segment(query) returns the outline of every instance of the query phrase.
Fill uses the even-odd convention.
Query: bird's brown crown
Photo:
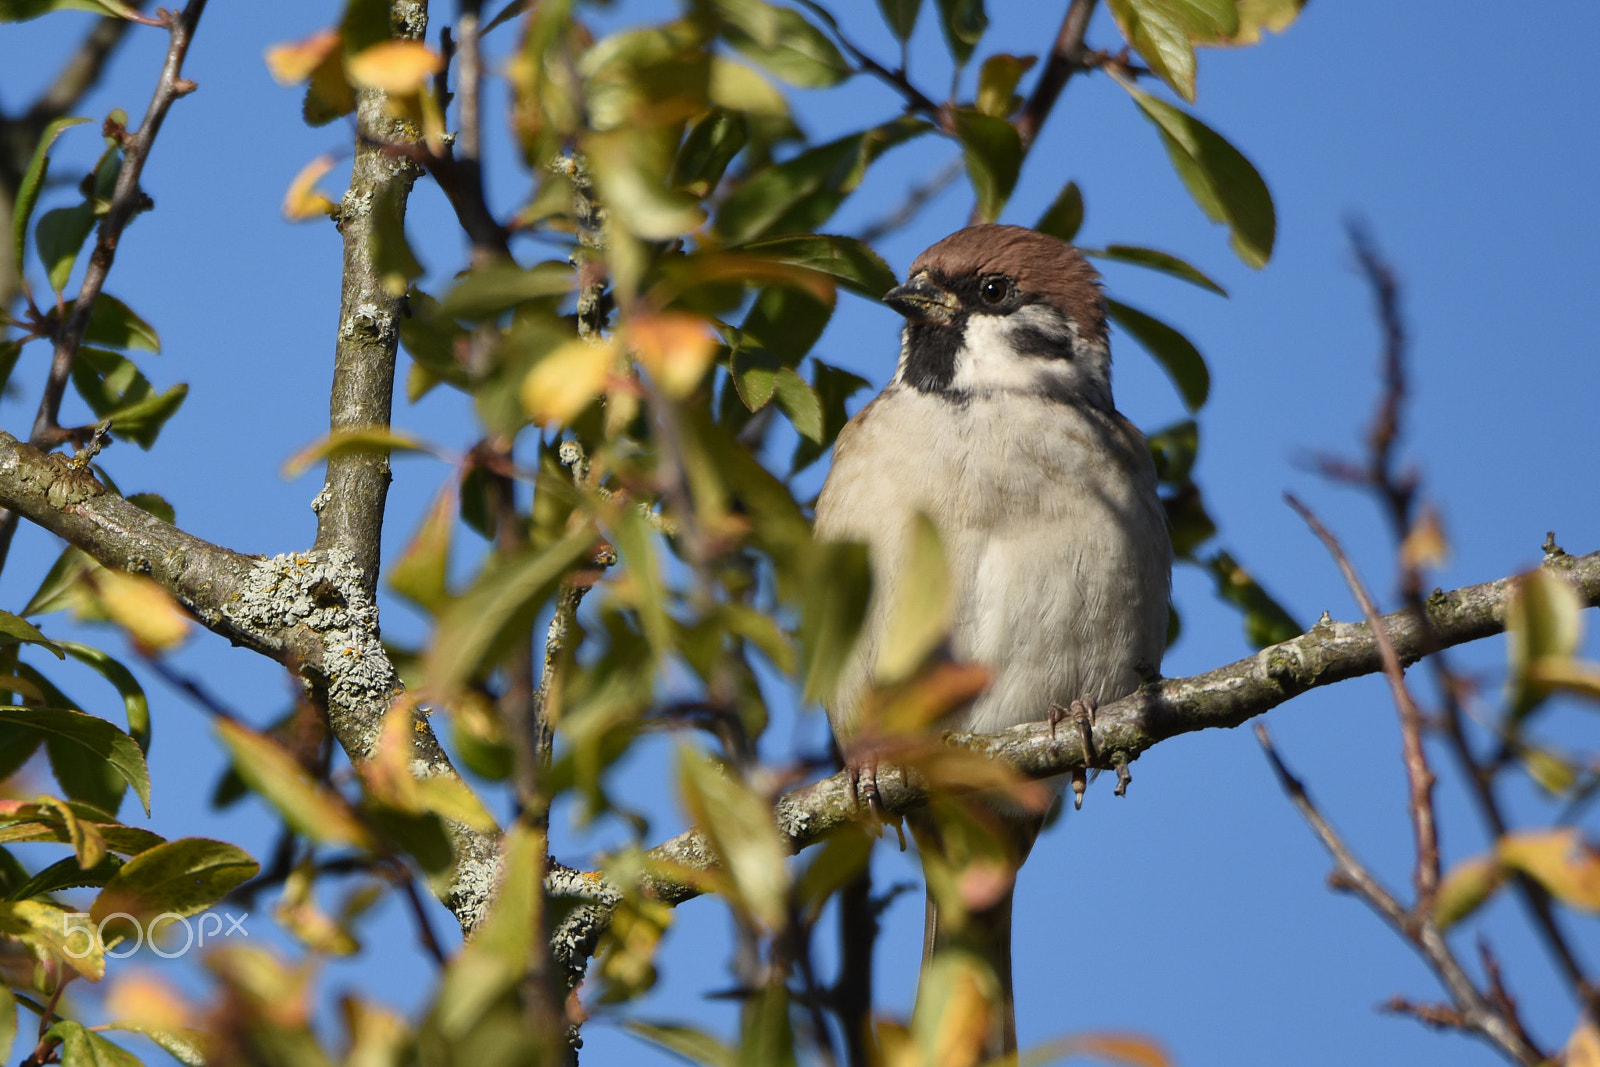
[[[926,249],[911,266],[911,276],[923,271],[947,279],[1000,273],[1014,280],[1018,288],[1070,316],[1083,338],[1105,341],[1106,329],[1099,275],[1079,250],[1060,240],[1023,227],[997,224],[982,224],[959,230]]]

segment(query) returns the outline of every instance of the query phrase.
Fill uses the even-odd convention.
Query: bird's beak
[[[932,281],[926,271],[917,274],[905,283],[890,290],[882,298],[885,303],[910,320],[944,325],[952,321],[955,312],[959,310],[959,301],[955,295]]]

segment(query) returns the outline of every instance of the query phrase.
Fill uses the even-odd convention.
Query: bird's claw
[[[1094,698],[1086,696],[1072,701],[1067,709],[1053,702],[1049,705],[1047,716],[1052,738],[1056,737],[1058,723],[1071,719],[1077,728],[1085,764],[1092,764],[1096,757],[1093,733],[1093,727],[1098,709],[1097,703]],[[1072,771],[1071,780],[1075,810],[1080,809],[1087,786],[1087,771],[1083,766]],[[1122,789],[1121,771],[1119,773],[1119,796]]]

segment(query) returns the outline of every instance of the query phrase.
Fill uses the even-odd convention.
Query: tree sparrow
[[[908,280],[882,299],[907,318],[894,379],[839,433],[831,470],[816,504],[816,535],[823,540],[865,542],[872,562],[874,588],[863,631],[825,707],[846,753],[873,675],[898,583],[918,580],[903,570],[909,526],[919,513],[927,515],[941,536],[953,606],[944,654],[955,661],[983,665],[991,674],[987,689],[940,724],[952,729],[987,733],[1046,718],[1064,704],[1087,708],[1122,697],[1158,672],[1167,634],[1171,549],[1151,458],[1140,433],[1113,408],[1105,310],[1097,274],[1078,250],[1053,238],[1016,226],[980,225],[961,230],[930,247],[913,262]],[[957,941],[984,957],[999,979],[1002,1003],[987,1043],[989,1056],[1016,1049],[1010,970],[1011,886],[993,905],[970,909],[961,931],[941,930],[932,892],[928,896],[924,967],[935,949]],[[1020,866],[1039,830],[1042,816],[994,803]],[[911,821],[924,852],[938,847],[929,820]]]

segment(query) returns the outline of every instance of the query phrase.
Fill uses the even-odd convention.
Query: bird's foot
[[[1093,697],[1084,697],[1072,701],[1067,709],[1056,703],[1050,704],[1047,716],[1053,739],[1056,735],[1058,723],[1071,720],[1077,729],[1085,763],[1092,763],[1096,757],[1093,735],[1093,728],[1098,707]],[[1088,775],[1085,766],[1072,770],[1071,779],[1075,810],[1080,809],[1087,786]]]

